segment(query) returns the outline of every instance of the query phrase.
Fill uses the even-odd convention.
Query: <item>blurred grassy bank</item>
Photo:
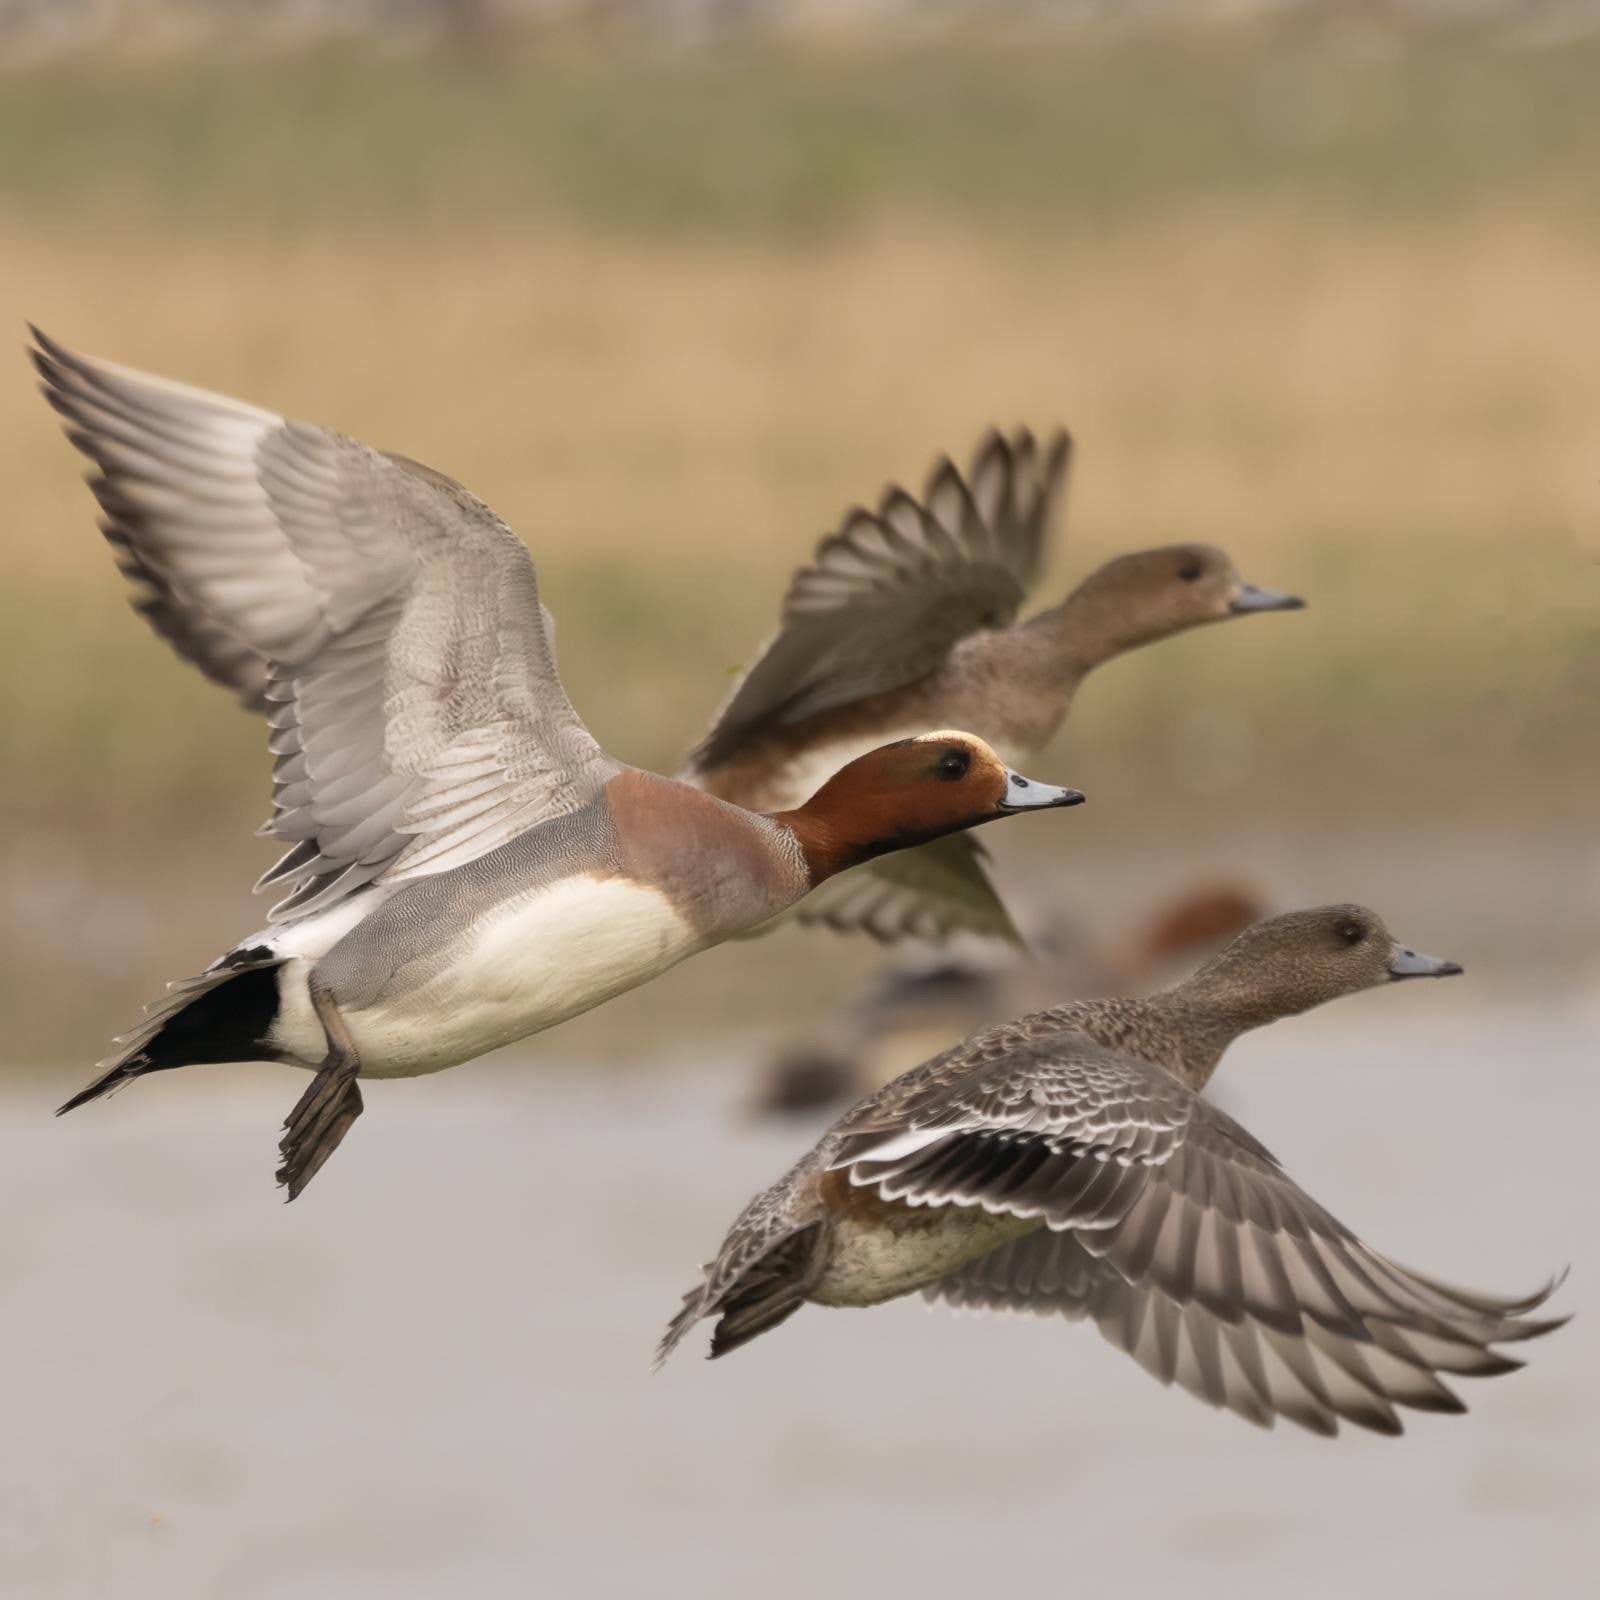
[[[54,70],[9,78],[0,97],[0,307],[87,349],[310,416],[438,465],[486,496],[535,549],[574,698],[610,748],[645,765],[671,767],[772,620],[787,572],[847,504],[968,445],[990,420],[1070,423],[1082,446],[1066,541],[1045,585],[1048,596],[1117,549],[1184,536],[1227,544],[1251,577],[1308,594],[1312,610],[1192,636],[1117,664],[1085,694],[1057,769],[1105,800],[1104,849],[1130,849],[1181,807],[1195,829],[1432,823],[1533,831],[1591,820],[1600,768],[1600,335],[1594,171],[1600,170],[1599,46],[1510,50],[1468,38],[1252,32],[909,55],[454,65],[341,59]],[[10,530],[0,618],[12,665],[0,678],[9,995],[67,1003],[83,928],[109,926],[116,1009],[211,951],[195,927],[244,932],[242,884],[266,854],[245,837],[267,793],[258,732],[129,618],[76,467],[18,356],[0,382],[0,453]],[[34,950],[41,915],[65,929],[57,955]],[[164,901],[159,869],[191,853]]]
[[[1511,29],[1340,26],[1334,16],[1307,25],[1165,26],[1135,34],[1108,26],[1048,36],[995,21],[917,48],[712,49],[686,54],[549,48],[382,59],[354,48],[284,58],[95,59],[6,75],[0,102],[0,191],[34,214],[73,217],[88,202],[205,226],[243,215],[293,230],[368,217],[537,215],[627,232],[809,233],[854,225],[889,207],[933,207],[971,228],[1054,221],[1074,230],[1197,197],[1297,198],[1395,221],[1509,201],[1588,213],[1600,151],[1600,116],[1593,107],[1600,37],[1539,42]]]

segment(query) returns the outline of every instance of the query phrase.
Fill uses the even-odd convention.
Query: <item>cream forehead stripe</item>
[[[912,742],[922,743],[943,742],[957,742],[966,744],[991,755],[995,754],[984,740],[968,731],[959,729],[949,729],[926,733],[914,737]]]

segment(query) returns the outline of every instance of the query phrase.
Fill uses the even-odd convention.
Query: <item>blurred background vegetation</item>
[[[1059,1574],[1120,1593],[1252,1596],[1579,1594],[1593,1555],[1592,1163],[1600,941],[1600,0],[0,0],[0,458],[6,562],[0,589],[0,1155],[14,1200],[0,1246],[8,1450],[0,1453],[3,1597],[695,1595],[1016,1592]],[[1361,997],[1242,1043],[1218,1090],[1319,1198],[1382,1247],[1454,1280],[1514,1291],[1570,1257],[1577,1320],[1516,1379],[1473,1389],[1469,1419],[1422,1418],[1405,1442],[1264,1437],[1161,1390],[1083,1331],[1051,1321],[934,1319],[908,1303],[856,1318],[807,1313],[732,1362],[645,1374],[655,1330],[741,1200],[790,1164],[811,1133],[747,1115],[753,1070],[774,1047],[831,1024],[884,958],[874,945],[792,932],[725,947],[523,1046],[436,1078],[374,1086],[363,1124],[305,1201],[283,1209],[269,1180],[278,1123],[299,1086],[276,1066],[159,1075],[96,1115],[48,1119],[143,1002],[259,924],[268,769],[259,725],[175,660],[129,611],[80,472],[22,357],[25,317],[72,345],[334,425],[464,479],[536,553],[574,701],[618,756],[671,771],[773,622],[787,575],[846,509],[1003,422],[1075,430],[1077,473],[1042,602],[1119,550],[1186,537],[1227,545],[1248,577],[1307,595],[1309,610],[1196,632],[1107,666],[1036,771],[1087,790],[1088,806],[987,831],[1003,882],[1102,956],[1182,889],[1212,883],[1282,906],[1366,899],[1408,940],[1466,963],[1465,979]]]
[[[1042,773],[1088,789],[1091,807],[1001,846],[1053,854],[1090,913],[1114,918],[1174,873],[1218,865],[1254,875],[1272,896],[1401,898],[1530,967],[1593,960],[1600,685],[1600,40],[1588,8],[1351,6],[1058,8],[743,6],[365,7],[366,24],[330,39],[316,8],[129,4],[0,9],[0,304],[20,345],[24,316],[79,347],[311,417],[439,466],[483,494],[535,550],[571,693],[602,741],[627,760],[670,771],[772,622],[787,574],[848,505],[969,446],[989,422],[1068,423],[1081,445],[1068,519],[1041,598],[1121,549],[1186,537],[1225,544],[1253,580],[1305,593],[1309,612],[1199,633],[1117,663],[1092,684]],[[86,1060],[163,980],[194,969],[265,914],[242,891],[272,853],[248,836],[268,793],[259,729],[146,635],[93,528],[92,502],[18,351],[0,385],[0,469],[9,503],[0,708],[0,989],[18,1054]],[[874,963],[872,951],[790,936],[703,962],[563,1033],[564,1050],[601,1050],[712,999],[731,1023],[769,1018],[776,995]]]

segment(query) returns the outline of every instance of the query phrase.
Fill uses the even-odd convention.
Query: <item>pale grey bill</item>
[[[1077,790],[1047,785],[1008,770],[1006,789],[1000,803],[1001,811],[1016,811],[1024,809],[1069,806],[1082,803],[1086,797]]]
[[[1392,980],[1419,977],[1440,977],[1461,974],[1464,969],[1459,963],[1425,954],[1395,942],[1391,948],[1388,970]]]
[[[1230,610],[1235,614],[1269,611],[1303,609],[1307,603],[1301,597],[1260,587],[1249,583],[1241,583],[1230,599]]]

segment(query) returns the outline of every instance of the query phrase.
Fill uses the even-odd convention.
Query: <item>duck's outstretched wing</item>
[[[270,704],[275,812],[266,830],[292,846],[262,882],[286,882],[291,892],[274,917],[318,909],[372,882],[395,882],[470,861],[538,822],[577,809],[617,770],[584,728],[560,683],[534,567],[525,547],[485,505],[443,475],[335,433],[233,400],[73,354],[36,332],[32,357],[71,440],[99,469],[90,481],[121,564],[156,603],[151,620],[207,672]]]
[[[966,477],[946,458],[933,467],[920,500],[898,486],[886,489],[875,512],[856,507],[818,547],[812,564],[796,572],[783,602],[780,629],[721,709],[709,734],[689,757],[688,771],[709,774],[768,728],[783,726],[910,684],[937,668],[957,642],[974,632],[1014,621],[1040,565],[1043,546],[1070,462],[1070,439],[1058,430],[1042,448],[1027,429],[1007,437],[993,431],[979,444]]]
[[[1158,1376],[1261,1423],[1282,1414],[1319,1432],[1335,1432],[1339,1417],[1384,1432],[1400,1431],[1394,1407],[1459,1408],[1435,1373],[1493,1374],[1518,1365],[1492,1348],[1547,1332],[1559,1322],[1528,1318],[1555,1285],[1523,1300],[1503,1300],[1450,1287],[1395,1264],[1368,1246],[1296,1185],[1269,1151],[1229,1117],[1152,1063],[1106,1049],[1076,1032],[1038,1040],[1009,1024],[947,1054],[872,1099],[840,1125],[829,1165],[886,1197],[919,1206],[967,1206],[1039,1220],[1043,1229],[975,1261],[927,1291],[954,1304],[1085,1314]]]
[[[1386,1435],[1403,1431],[1396,1407],[1455,1414],[1467,1408],[1438,1375],[1487,1376],[1514,1370],[1522,1364],[1491,1347],[1546,1332],[1561,1320],[1532,1320],[1523,1315],[1543,1302],[1553,1285],[1523,1300],[1490,1302],[1459,1290],[1444,1291],[1463,1303],[1493,1309],[1493,1330],[1482,1324],[1447,1337],[1409,1326],[1404,1319],[1368,1317],[1361,1335],[1340,1333],[1307,1314],[1293,1333],[1242,1309],[1230,1319],[1194,1300],[1180,1301],[1149,1282],[1131,1283],[1109,1262],[1090,1253],[1078,1235],[1045,1229],[1010,1242],[924,1289],[924,1298],[964,1310],[1092,1319],[1103,1336],[1165,1384],[1175,1384],[1205,1402],[1269,1429],[1280,1416],[1324,1437],[1336,1434],[1341,1419]],[[1413,1274],[1415,1282],[1444,1290]]]
[[[100,528],[130,589],[130,605],[180,658],[193,664],[207,679],[233,692],[246,710],[267,716],[273,707],[268,695],[270,662],[250,646],[189,605],[128,539],[118,522],[103,515]]]

